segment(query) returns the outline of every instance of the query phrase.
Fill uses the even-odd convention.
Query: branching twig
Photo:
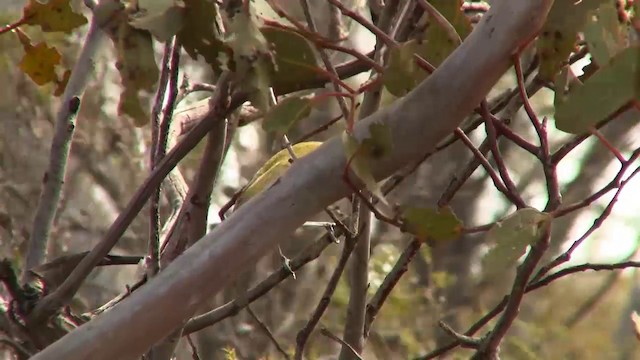
[[[150,150],[150,170],[153,171],[159,162],[165,156],[166,152],[169,128],[175,102],[177,90],[177,82],[180,48],[177,44],[176,37],[166,43],[161,66],[161,73],[152,111],[151,128],[152,126],[152,138]],[[148,249],[148,254],[147,273],[151,277],[160,272],[160,217],[159,213],[160,203],[161,187],[157,187],[151,197],[149,210],[150,214]],[[161,110],[165,101],[166,90],[170,90],[163,112]]]
[[[304,348],[313,330],[320,320],[327,308],[340,279],[349,258],[356,244],[357,237],[353,238],[348,237],[344,243],[343,250],[339,260],[315,309],[310,318],[302,329],[298,333],[296,337],[296,349],[294,359],[301,360],[303,357]]]
[[[300,4],[303,10],[310,31],[317,34],[317,28],[313,17],[310,11],[309,7],[308,0],[300,0]],[[338,77],[336,70],[328,56],[327,53],[316,44],[317,49],[323,63],[327,71],[337,77]],[[350,113],[349,108],[342,97],[337,97],[337,100],[345,120],[350,119]],[[334,92],[341,92],[339,83],[333,81]]]
[[[130,201],[125,210],[121,213],[108,230],[105,236],[81,262],[60,287],[40,301],[31,315],[31,321],[40,321],[45,319],[70,300],[94,267],[111,249],[115,245],[126,229],[142,208],[156,187],[160,186],[164,178],[179,161],[190,152],[218,121],[222,121],[232,110],[244,101],[244,96],[234,96],[229,102],[228,95],[225,94],[216,99],[212,99],[214,105],[205,120],[200,123],[177,144],[158,165],[145,181]]]
[[[640,171],[640,167],[638,167],[624,180],[620,182],[614,195],[600,215],[594,221],[592,225],[582,236],[572,243],[572,244],[566,251],[544,266],[537,272],[533,279],[538,280],[553,268],[570,260],[573,252],[594,232],[602,225],[612,212],[613,208],[626,184],[634,178]],[[640,156],[640,150],[636,151],[636,156]],[[634,156],[631,157],[635,160]]]
[[[632,261],[626,261],[624,262],[609,264],[585,264],[568,267],[552,274],[546,276],[539,280],[532,282],[526,286],[525,293],[528,293],[546,286],[557,280],[580,272],[591,271],[606,271],[621,270],[629,268],[640,268],[640,262]],[[490,311],[469,328],[463,335],[472,336],[483,327],[504,310],[510,297],[507,295]],[[458,341],[454,341],[427,354],[416,359],[425,360],[435,359],[462,344]]]
[[[351,18],[367,29],[371,32],[376,35],[378,42],[384,42],[388,47],[392,47],[397,46],[397,42],[391,37],[383,30],[365,19],[360,15],[356,12],[349,9],[343,4],[338,0],[328,0],[331,4],[339,9],[342,14]]]
[[[452,337],[456,339],[461,345],[461,346],[470,348],[474,349],[478,349],[481,345],[481,340],[476,338],[471,337],[457,332],[452,328],[448,325],[442,321],[439,321],[438,325],[448,334]]]
[[[212,325],[228,317],[236,315],[244,308],[245,304],[249,304],[267,293],[283,281],[293,275],[291,271],[296,271],[308,263],[318,258],[321,254],[329,245],[334,243],[334,239],[333,235],[329,233],[325,233],[289,262],[289,268],[283,267],[269,275],[269,276],[249,290],[241,298],[245,301],[241,302],[237,299],[227,303],[213,310],[195,317],[188,322],[184,330],[185,335],[191,333]],[[338,228],[336,236],[343,236]]]
[[[489,119],[485,123],[485,127],[487,135],[487,140],[502,181],[506,188],[507,192],[505,194],[513,203],[518,209],[526,207],[526,204],[520,195],[515,184],[511,178],[505,164],[499,148],[496,132],[493,121],[491,119],[486,101],[481,102],[481,111],[485,113],[485,119]]]
[[[200,360],[201,358],[198,352],[198,350],[191,337],[192,336],[187,335],[186,338],[192,353],[192,359],[195,360]]]
[[[275,337],[264,322],[262,322],[259,318],[253,311],[249,305],[246,306],[247,311],[267,336],[274,345],[278,351],[282,354],[285,359],[290,359],[289,354],[284,350]]]
[[[520,304],[524,296],[529,279],[538,263],[544,254],[549,245],[550,233],[550,223],[544,223],[544,229],[539,229],[542,233],[540,238],[536,243],[532,245],[529,252],[524,261],[519,267],[504,311],[502,316],[498,321],[496,325],[482,342],[478,350],[472,359],[476,360],[485,359],[494,359],[498,351],[498,349],[503,339],[519,312]]]
[[[455,135],[459,137],[459,138],[472,152],[476,158],[482,165],[485,170],[492,180],[496,189],[503,193],[507,198],[513,201],[510,191],[506,188],[495,171],[491,166],[489,162],[479,150],[475,146],[469,138],[458,127],[455,131]]]
[[[396,262],[392,269],[385,277],[382,283],[367,305],[366,312],[366,316],[364,330],[365,337],[368,337],[372,324],[381,308],[389,295],[404,274],[407,272],[409,264],[417,254],[423,242],[417,239],[413,239],[409,245],[405,249]]]
[[[346,342],[330,332],[329,330],[323,327],[321,328],[320,329],[320,333],[325,336],[339,343],[343,348],[347,348],[350,351],[351,355],[357,358],[362,360],[362,358],[357,351]]]
[[[347,311],[344,329],[344,340],[349,346],[343,346],[338,359],[353,359],[353,352],[358,354],[362,353],[364,346],[364,337],[365,315],[367,300],[367,292],[369,285],[369,262],[371,246],[371,211],[363,204],[356,200],[351,202],[358,205],[352,216],[357,217],[357,228],[358,230],[355,248],[352,257],[349,271],[350,285],[349,301],[347,307]]]

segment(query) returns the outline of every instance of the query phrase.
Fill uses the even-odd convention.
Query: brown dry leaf
[[[149,120],[149,116],[145,110],[146,104],[143,104],[139,94],[140,90],[151,91],[159,76],[159,69],[155,61],[152,37],[148,31],[134,28],[128,22],[128,15],[123,7],[110,12],[110,21],[106,29],[114,45],[117,58],[115,66],[119,71],[123,88],[120,97],[118,108],[118,115],[126,115],[132,118],[137,126],[144,126]]]

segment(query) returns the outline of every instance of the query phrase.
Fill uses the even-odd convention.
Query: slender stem
[[[309,337],[320,320],[327,308],[333,295],[351,254],[356,244],[357,238],[349,238],[344,242],[343,250],[337,265],[329,280],[320,300],[310,318],[302,329],[298,333],[296,337],[296,349],[294,359],[299,360],[303,358],[304,349]]]

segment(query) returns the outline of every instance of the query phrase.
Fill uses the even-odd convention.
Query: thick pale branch
[[[70,333],[37,355],[32,359],[134,359],[170,333],[196,312],[205,301],[229,284],[243,270],[263,256],[283,238],[325,207],[349,194],[350,190],[340,177],[346,163],[345,152],[340,138],[335,138],[324,143],[318,150],[293,164],[287,173],[270,189],[253,199],[173,262],[170,266],[116,307]],[[450,134],[479,103],[510,66],[512,54],[536,34],[545,19],[552,1],[504,0],[496,3],[461,46],[423,83],[397,103],[357,123],[355,134],[359,138],[366,136],[371,123],[384,123],[389,126],[394,146],[393,152],[371,165],[376,178],[384,178],[430,151],[446,136]]]
[[[37,210],[34,217],[33,226],[28,246],[24,270],[26,271],[41,264],[45,259],[48,240],[62,193],[62,189],[66,172],[66,166],[70,151],[72,138],[76,124],[76,117],[78,113],[82,96],[91,73],[94,62],[94,58],[100,47],[104,38],[104,34],[100,28],[102,24],[96,19],[93,19],[83,45],[64,92],[59,110],[56,116],[55,131],[52,142],[48,167],[43,180],[43,189],[39,199]]]

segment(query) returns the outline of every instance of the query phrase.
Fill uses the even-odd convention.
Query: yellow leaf
[[[270,158],[256,173],[250,182],[244,188],[236,204],[236,209],[252,197],[260,193],[275,183],[288,169],[291,165],[292,160],[288,149],[283,149]],[[294,154],[299,158],[304,157],[319,147],[323,143],[319,142],[302,142],[292,146]]]
[[[24,47],[25,49],[25,53],[19,65],[20,69],[32,79],[36,84],[41,85],[57,81],[57,76],[55,72],[55,66],[59,64],[61,59],[61,55],[55,48],[47,46],[47,43],[41,42],[34,46],[29,45]]]
[[[62,32],[69,33],[74,29],[87,23],[87,19],[83,16],[74,12],[70,5],[70,0],[50,0],[44,4],[34,0],[30,0],[28,4],[24,7],[23,14],[23,18],[26,24],[40,26],[43,31],[48,32]]]
[[[381,188],[371,172],[369,160],[375,158],[377,154],[375,150],[376,146],[372,146],[375,141],[373,137],[365,139],[360,143],[351,135],[346,132],[342,132],[342,140],[345,147],[345,154],[350,167],[353,172],[364,184],[367,190],[381,201],[387,208],[389,204],[382,192]]]
[[[422,240],[430,239],[441,242],[453,240],[459,237],[463,228],[462,223],[448,206],[437,210],[427,208],[409,207],[403,210],[402,217],[404,221],[402,230],[410,233]]]

